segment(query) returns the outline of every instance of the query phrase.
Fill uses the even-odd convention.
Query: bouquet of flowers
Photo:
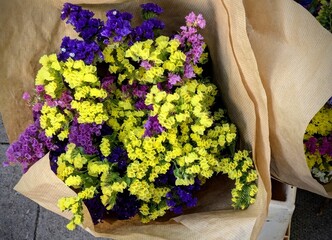
[[[307,127],[304,137],[305,152],[308,166],[314,178],[318,180],[320,183],[325,184],[329,183],[332,179],[332,107],[332,97],[327,102],[312,119]],[[296,1],[308,10],[319,22],[322,26],[331,32],[332,30],[332,6],[330,1],[322,0],[309,0],[304,1]]]
[[[61,211],[70,210],[74,215],[67,227],[72,230],[83,221],[83,204],[86,204],[95,225],[107,218],[129,219],[137,215],[144,224],[165,215],[168,211],[178,214],[197,205],[198,199],[196,194],[204,183],[217,174],[225,174],[236,183],[232,193],[233,208],[244,209],[254,202],[258,190],[256,182],[258,177],[249,150],[239,150],[237,128],[230,120],[223,105],[216,101],[218,94],[217,87],[210,81],[207,46],[199,30],[205,28],[206,22],[201,14],[189,13],[185,19],[185,25],[169,37],[161,33],[165,25],[158,17],[164,10],[154,3],[141,4],[143,24],[132,26],[132,14],[113,9],[106,13],[107,21],[95,18],[93,12],[66,2],[61,13],[61,19],[72,25],[80,38],[64,37],[58,54],[44,55],[40,60],[41,67],[36,76],[34,94],[25,93],[23,98],[29,101],[33,109],[34,122],[7,150],[7,165],[21,164],[25,172],[49,151],[51,168],[62,181],[78,194],[73,197],[64,196],[57,202]]]
[[[328,1],[321,1],[321,6],[317,9],[317,19],[296,2],[306,4],[310,1],[269,1],[259,0],[257,1],[247,1],[248,35],[255,55],[261,78],[268,101],[269,121],[269,135],[271,150],[271,174],[276,178],[291,185],[328,197],[332,197],[331,184],[321,184],[313,177],[308,165],[303,142],[305,133],[309,123],[314,116],[328,100],[332,95],[331,76],[332,72],[330,58],[332,51],[332,34],[322,27],[318,20],[322,23],[330,17]],[[323,147],[327,152],[326,142],[317,139],[323,154]],[[310,167],[323,167],[316,165],[316,161],[310,160]],[[322,126],[329,123],[325,117]],[[290,20],[289,16],[294,16],[296,21]],[[318,122],[324,119],[321,114],[318,120]],[[324,164],[324,171],[328,169],[328,165]],[[254,14],[255,10],[259,12],[258,16]]]
[[[306,130],[304,138],[305,149],[307,161],[308,166],[311,171],[312,175],[320,182],[324,184],[331,182],[332,178],[332,97],[320,110],[314,117],[309,124]]]

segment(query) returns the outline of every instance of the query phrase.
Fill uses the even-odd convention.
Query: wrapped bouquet
[[[323,184],[329,183],[332,179],[332,97],[314,117],[310,122],[307,128],[305,133],[304,140],[307,162],[309,168],[311,172],[316,179]]]
[[[314,116],[307,127],[304,137],[304,142],[306,158],[308,166],[314,178],[323,184],[328,184],[332,179],[332,107],[332,97],[327,102]],[[318,20],[321,25],[329,31],[332,32],[332,6],[330,1],[322,0],[309,0],[305,1],[296,1],[304,7]]]
[[[331,8],[330,1],[319,0],[309,1],[283,1],[279,4],[272,1],[259,1],[254,3],[249,0],[251,8],[247,11],[250,24],[248,28],[248,34],[260,71],[260,75],[267,96],[269,109],[269,132],[271,151],[271,174],[281,181],[326,197],[332,197],[331,184],[322,184],[315,179],[327,181],[330,169],[330,162],[328,154],[330,141],[328,137],[331,125],[327,108],[314,117],[332,96],[332,86],[331,82],[332,70],[331,65],[332,43],[332,36],[330,30]],[[285,21],[290,14],[296,16],[296,21]],[[253,14],[254,10],[260,11],[258,16]],[[309,11],[297,3],[308,7]],[[258,10],[264,8],[264,12]]]
[[[164,10],[154,3],[141,4],[143,21],[139,26],[132,26],[132,14],[113,9],[106,12],[106,22],[94,17],[93,12],[66,2],[61,13],[61,19],[73,26],[80,38],[64,37],[58,54],[44,55],[40,60],[41,67],[36,76],[34,94],[25,93],[23,98],[29,101],[33,111],[34,121],[7,150],[8,164],[21,164],[25,172],[49,152],[51,168],[62,181],[76,192],[77,196],[63,196],[57,203],[61,211],[69,210],[74,215],[67,227],[71,230],[83,222],[83,203],[87,207],[94,223],[98,224],[107,218],[123,220],[137,216],[144,224],[170,212],[181,215],[185,209],[195,207],[199,201],[196,195],[204,183],[217,174],[227,174],[234,182],[236,187],[231,191],[233,208],[244,209],[254,203],[257,190],[257,175],[250,151],[238,149],[238,134],[236,126],[231,122],[224,107],[216,100],[218,89],[210,80],[207,46],[199,30],[205,28],[206,22],[201,14],[189,13],[185,18],[185,24],[170,36],[162,35],[165,24],[158,17]]]

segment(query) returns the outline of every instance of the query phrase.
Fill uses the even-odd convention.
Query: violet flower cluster
[[[107,21],[100,34],[101,36],[105,37],[104,43],[107,44],[109,43],[109,39],[112,38],[114,42],[119,42],[124,38],[129,35],[132,31],[131,22],[132,16],[131,14],[126,12],[122,13],[119,11],[115,9],[111,10],[106,13],[107,19]]]
[[[87,123],[85,124],[79,124],[77,120],[78,119],[74,119],[71,126],[69,136],[69,141],[70,143],[74,143],[77,147],[81,147],[83,148],[85,153],[93,155],[98,153],[98,150],[94,143],[93,139],[97,136],[100,136],[102,126],[94,123],[92,124]]]
[[[92,64],[95,60],[96,56],[98,56],[100,60],[101,59],[103,58],[99,45],[95,42],[88,42],[81,40],[75,39],[71,39],[68,37],[64,37],[60,48],[60,52],[58,55],[58,59],[61,61],[65,61],[69,58],[71,58],[75,60],[82,60],[87,64]]]
[[[23,172],[26,172],[31,165],[32,165],[45,155],[48,151],[57,149],[57,146],[53,144],[50,138],[46,137],[45,133],[40,127],[39,120],[37,120],[26,129],[19,137],[17,141],[10,145],[6,152],[6,156],[8,160],[3,163],[4,166],[19,164],[23,167]]]
[[[63,9],[61,13],[61,19],[63,20],[67,19],[66,23],[71,24],[74,28],[74,29],[84,41],[89,42],[91,42],[95,40],[95,39],[101,31],[104,25],[103,21],[99,19],[93,18],[94,14],[94,13],[88,10],[81,9],[83,8],[81,7],[73,4],[67,3],[65,3]]]

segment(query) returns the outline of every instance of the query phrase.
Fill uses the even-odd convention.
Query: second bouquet
[[[211,82],[207,47],[199,30],[205,28],[206,22],[201,14],[189,13],[179,31],[170,36],[162,35],[165,25],[158,17],[163,11],[158,5],[150,3],[141,5],[143,21],[141,25],[132,26],[132,14],[113,9],[106,12],[107,22],[94,17],[93,12],[67,2],[63,8],[61,18],[73,26],[80,39],[64,37],[58,54],[45,55],[39,60],[42,66],[36,75],[34,95],[26,93],[23,97],[30,102],[34,113],[34,122],[7,151],[8,164],[21,164],[26,171],[49,151],[51,167],[58,177],[76,192],[77,196],[70,197],[64,196],[57,202],[61,211],[72,211],[73,217],[67,226],[71,230],[83,222],[83,203],[87,206],[95,225],[107,218],[120,219],[129,219],[135,216],[145,223],[163,216],[169,211],[178,214],[197,205],[198,199],[196,195],[204,183],[217,174],[225,174],[236,183],[231,193],[233,208],[244,209],[254,202],[257,191],[257,174],[249,150],[238,150],[238,135],[236,126],[230,121],[223,106],[215,101],[218,94],[217,87]]]

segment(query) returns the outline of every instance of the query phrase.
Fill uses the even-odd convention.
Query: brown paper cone
[[[260,75],[266,92],[268,101],[270,141],[272,154],[271,171],[274,176],[284,182],[327,197],[332,197],[332,183],[324,186],[319,183],[313,178],[307,165],[304,152],[303,137],[308,124],[313,117],[332,95],[332,35],[320,25],[316,19],[305,9],[291,0],[278,1],[266,0],[244,0],[248,22],[248,31],[250,42],[256,58]]]
[[[213,191],[209,189],[209,194],[202,201],[207,203],[193,213],[184,215],[168,220],[143,225],[135,220],[125,221],[106,222],[93,227],[88,214],[85,215],[86,221],[83,227],[96,236],[108,237],[118,239],[256,239],[265,219],[271,194],[269,164],[270,166],[270,152],[268,134],[268,123],[267,100],[260,78],[254,55],[247,35],[245,10],[241,1],[222,0],[207,0],[203,1],[187,0],[169,0],[167,1],[149,1],[159,3],[164,9],[162,17],[166,24],[166,34],[178,30],[180,26],[184,24],[184,16],[191,11],[203,14],[207,22],[207,26],[203,33],[210,51],[213,65],[213,80],[218,86],[232,121],[238,126],[240,134],[243,138],[246,146],[252,149],[254,159],[259,175],[258,185],[259,189],[255,204],[244,211],[229,210],[230,197],[229,192],[224,185],[229,183],[220,180],[216,183]],[[6,48],[4,44],[0,45],[6,55],[15,54],[14,60],[10,59],[5,65],[8,69],[0,66],[5,73],[5,78],[1,79],[2,86],[7,89],[1,97],[2,102],[1,111],[10,140],[13,141],[26,126],[30,119],[27,115],[28,110],[23,108],[24,104],[18,99],[24,90],[31,90],[33,86],[33,79],[38,68],[38,60],[41,55],[58,51],[61,38],[66,35],[73,35],[72,28],[59,20],[60,10],[58,1],[43,1],[42,7],[37,0],[31,0],[29,5],[21,4],[18,0],[14,0],[4,6],[11,11],[20,11],[22,18],[12,20],[11,26],[15,29],[3,31],[17,41]],[[54,175],[49,168],[46,156],[34,165],[22,178],[15,189],[48,209],[68,218],[69,216],[56,210],[57,197],[70,196],[73,192],[59,180],[52,179],[50,175]],[[106,4],[91,4],[97,1],[80,1],[89,5],[83,5],[96,13],[96,17],[102,17],[107,9],[115,8],[135,13],[139,8],[140,4],[147,1],[106,1],[98,1]],[[30,29],[28,33],[22,32],[22,24]],[[23,50],[13,53],[11,49],[16,49],[25,46]],[[39,19],[31,19],[32,11]],[[44,170],[45,174],[41,179],[39,172]],[[15,59],[19,59],[20,68],[14,67],[18,64]],[[50,195],[49,190],[50,186],[55,189]],[[34,181],[38,175],[39,182]]]

